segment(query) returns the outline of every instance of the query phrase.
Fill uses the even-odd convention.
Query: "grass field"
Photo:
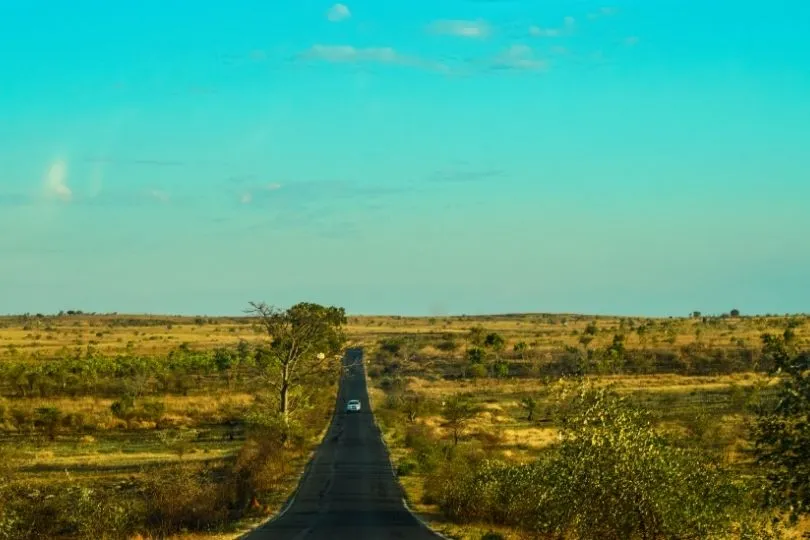
[[[801,316],[645,318],[595,317],[559,314],[534,314],[475,317],[350,317],[346,329],[349,344],[366,346],[375,405],[397,464],[413,461],[413,451],[405,437],[409,424],[417,424],[438,441],[450,436],[436,405],[454,395],[465,395],[480,411],[464,427],[461,439],[509,462],[531,462],[556,443],[559,433],[558,403],[552,390],[558,379],[573,370],[601,385],[609,385],[653,415],[657,428],[737,469],[742,476],[751,466],[749,426],[755,406],[770,395],[774,384],[758,361],[761,333],[785,334],[801,348],[810,343],[810,318]],[[136,492],[148,481],[179,468],[193,468],[199,474],[217,475],[238,461],[246,440],[242,417],[250,410],[261,388],[260,369],[251,358],[263,338],[248,318],[228,318],[70,314],[47,316],[33,315],[0,318],[0,476],[26,490],[69,485],[91,486],[107,494]],[[330,403],[327,395],[319,412],[306,421],[318,425],[294,454],[284,457],[285,468],[268,474],[272,487],[258,509],[244,520],[210,528],[207,534],[222,537],[276,510],[290,492],[326,421]],[[476,538],[493,527],[508,537],[516,532],[489,524],[453,525],[442,518],[436,505],[422,502],[425,475],[416,470],[401,477],[413,506],[455,537]],[[391,398],[406,392],[434,404],[409,423],[391,402]],[[244,357],[239,361],[219,362],[215,350],[226,349]],[[525,398],[536,401],[529,421]],[[76,371],[75,365],[92,365],[95,371]],[[478,349],[480,358],[471,364],[469,351]],[[132,403],[122,401],[122,395],[136,396]]]

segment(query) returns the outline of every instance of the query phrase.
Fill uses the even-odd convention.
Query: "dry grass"
[[[351,342],[369,344],[387,336],[428,334],[453,336],[462,340],[472,327],[480,326],[503,335],[509,347],[520,341],[531,343],[536,351],[548,351],[569,345],[576,345],[588,324],[595,322],[600,330],[591,343],[592,347],[608,345],[616,332],[626,333],[626,347],[631,348],[664,344],[671,335],[678,346],[700,341],[712,346],[731,346],[741,340],[750,345],[757,345],[760,334],[765,331],[782,331],[791,319],[803,323],[794,330],[800,340],[810,340],[810,325],[807,317],[767,317],[712,319],[717,324],[703,324],[701,318],[634,318],[600,317],[576,315],[527,314],[510,316],[450,317],[407,317],[357,316],[349,317],[346,329]],[[33,355],[49,356],[64,348],[70,349],[92,347],[103,353],[133,352],[150,354],[164,352],[186,343],[195,348],[209,348],[235,345],[241,339],[252,341],[259,337],[248,318],[217,318],[111,315],[68,315],[48,317],[0,317],[0,356]],[[628,330],[652,322],[653,330],[643,337]]]

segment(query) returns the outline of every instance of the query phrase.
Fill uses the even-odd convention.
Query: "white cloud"
[[[481,20],[471,21],[473,20],[441,20],[433,22],[429,27],[429,30],[434,33],[469,38],[484,38],[490,35],[491,31],[489,24],[485,21]]]
[[[626,38],[625,37],[624,44],[628,46],[633,46],[639,43],[639,38],[636,36],[630,36]]]
[[[150,190],[148,193],[149,196],[159,202],[164,203],[169,202],[170,198],[169,194],[163,191],[159,190]]]
[[[347,19],[351,18],[351,13],[349,9],[346,5],[341,3],[337,3],[330,8],[327,13],[327,17],[329,21],[334,22],[340,22]]]
[[[61,200],[68,203],[72,198],[72,191],[67,184],[67,163],[62,159],[58,159],[51,163],[44,177],[44,192],[47,197]]]
[[[251,193],[247,192],[240,197],[240,202],[243,204],[250,204],[252,201],[252,197]]]
[[[549,28],[542,28],[534,25],[529,27],[529,32],[532,36],[541,37],[559,37],[562,33],[561,29]]]
[[[564,18],[564,23],[566,27],[573,27],[575,24],[575,18],[570,16],[568,16]]]
[[[398,65],[431,70],[441,72],[449,72],[448,68],[444,63],[426,60],[411,56],[403,55],[391,47],[374,47],[360,48],[349,45],[330,45],[316,44],[299,56],[303,59],[312,59],[336,63],[372,63]]]
[[[269,191],[274,191],[279,189],[283,186],[281,184],[277,183],[270,183],[272,184],[268,184],[265,189]]]
[[[395,63],[401,58],[396,51],[389,47],[381,47],[359,48],[348,45],[327,45],[315,44],[306,54],[307,56],[331,62],[353,62],[368,61],[386,63]]]
[[[513,45],[494,58],[491,64],[494,69],[508,69],[533,71],[547,69],[547,62],[535,56],[533,49],[525,45]]]

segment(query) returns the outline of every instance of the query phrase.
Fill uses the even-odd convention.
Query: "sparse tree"
[[[54,442],[62,417],[62,412],[56,407],[42,407],[36,409],[37,418],[36,420],[36,424],[42,427],[43,431],[47,434],[49,440]]]
[[[527,358],[529,352],[529,348],[528,344],[524,341],[520,341],[514,345],[513,349],[515,353],[520,356],[521,360],[525,361]]]
[[[484,345],[484,341],[486,336],[486,330],[481,326],[475,326],[469,329],[468,339],[471,345],[475,347],[479,347]]]
[[[505,341],[503,337],[499,334],[494,332],[486,335],[484,341],[484,345],[491,348],[496,351],[502,351],[505,345]]]
[[[446,401],[443,408],[442,414],[445,420],[443,425],[451,431],[453,439],[454,446],[457,445],[460,438],[469,421],[477,414],[477,408],[468,400],[457,396],[453,396]]]
[[[533,420],[534,414],[537,408],[537,401],[531,396],[527,396],[522,399],[520,403],[522,408],[527,411],[527,419],[530,423]]]
[[[298,386],[310,376],[322,371],[342,348],[346,338],[341,327],[346,324],[345,309],[336,307],[327,307],[312,303],[300,303],[282,311],[263,302],[251,302],[247,312],[258,317],[258,324],[271,340],[266,350],[269,382],[279,394],[279,412],[286,423],[290,414],[289,399],[291,390]]]

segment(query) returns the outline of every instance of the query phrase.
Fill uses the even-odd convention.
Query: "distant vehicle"
[[[356,412],[360,411],[361,407],[360,401],[355,399],[351,400],[349,400],[346,407],[346,412]]]

